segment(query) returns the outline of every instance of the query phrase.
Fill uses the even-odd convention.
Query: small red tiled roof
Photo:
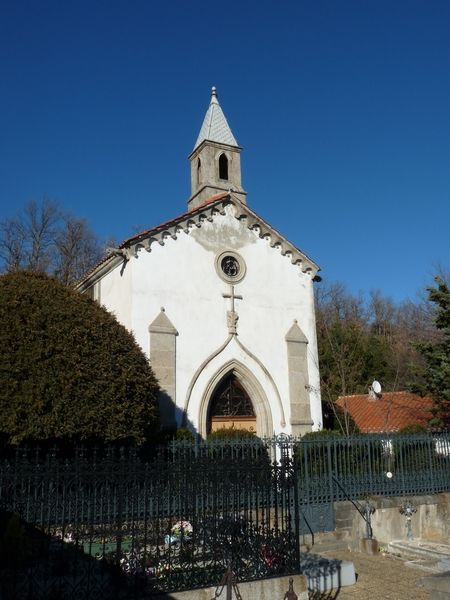
[[[351,416],[362,433],[395,431],[407,426],[416,424],[426,426],[431,417],[432,399],[408,392],[385,392],[375,399],[370,398],[368,394],[345,396],[341,396],[337,399],[336,403],[351,415]]]

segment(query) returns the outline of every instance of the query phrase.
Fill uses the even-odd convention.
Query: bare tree
[[[23,226],[25,230],[25,239],[27,243],[27,262],[26,267],[31,270],[44,272],[52,269],[53,251],[54,240],[61,220],[61,212],[56,203],[45,196],[41,204],[33,200],[29,202],[25,207],[23,213]]]
[[[364,370],[365,346],[367,335],[367,320],[366,309],[362,296],[355,297],[349,294],[342,283],[322,284],[318,289],[316,310],[322,397],[324,404],[324,423],[326,427],[336,426],[348,435],[352,429],[352,423],[347,413],[340,410],[335,403],[338,396],[351,394],[361,391],[361,378]]]
[[[99,242],[89,228],[85,219],[78,219],[70,216],[65,218],[63,228],[59,231],[54,240],[56,251],[56,257],[55,274],[64,284],[71,284],[83,275],[96,262],[101,258],[101,251]]]
[[[90,229],[86,221],[64,213],[54,201],[44,196],[42,202],[31,201],[13,218],[6,219],[0,222],[0,258],[2,269],[6,271],[25,269],[53,274],[66,284],[72,283],[98,261],[102,253],[99,241]]]
[[[373,332],[390,340],[392,340],[393,330],[393,325],[398,308],[391,299],[383,296],[379,290],[372,290],[369,295],[370,299],[368,308]]]
[[[0,259],[3,263],[6,271],[16,271],[24,267],[25,261],[25,232],[22,223],[17,218],[11,218],[0,221]]]

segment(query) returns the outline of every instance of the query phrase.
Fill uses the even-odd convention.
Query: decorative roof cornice
[[[304,273],[314,278],[320,267],[315,263],[311,259],[244,204],[231,192],[214,195],[200,206],[194,210],[153,228],[144,231],[126,240],[115,249],[99,263],[76,284],[76,288],[82,291],[86,289],[111,269],[117,267],[120,262],[126,263],[132,258],[137,256],[142,249],[150,253],[155,244],[164,246],[167,239],[176,240],[179,235],[188,235],[195,228],[200,228],[206,222],[212,222],[218,216],[225,216],[227,206],[232,206],[235,218],[244,224],[260,238],[268,241],[271,248],[280,251],[281,255],[286,257]]]
[[[268,240],[271,247],[280,250],[281,255],[288,257],[293,265],[297,265],[303,273],[307,273],[314,277],[321,268],[304,253],[288,240],[280,233],[249,208],[249,207],[233,197],[232,202],[235,206],[237,210],[236,218],[245,222],[248,228],[256,232],[260,238]]]

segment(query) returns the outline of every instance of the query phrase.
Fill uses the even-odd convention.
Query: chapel
[[[257,198],[249,206],[241,177],[241,151],[219,103],[216,89],[212,88],[211,99],[195,145],[190,155],[191,191],[186,212],[158,226],[134,235],[115,248],[78,283],[77,287],[106,307],[129,330],[147,355],[160,385],[160,414],[163,427],[187,427],[204,438],[210,432],[223,427],[245,428],[263,437],[277,434],[298,435],[322,428],[322,421],[313,283],[319,268],[309,257],[257,214]]]

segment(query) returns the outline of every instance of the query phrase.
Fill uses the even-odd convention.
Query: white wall
[[[177,344],[177,373],[176,377],[177,407],[184,408],[188,390],[192,387],[187,414],[196,428],[203,385],[220,365],[233,358],[247,364],[257,378],[272,406],[272,416],[275,433],[289,433],[289,387],[285,336],[295,318],[308,339],[308,365],[311,389],[311,411],[315,429],[321,426],[321,415],[313,296],[311,276],[304,273],[276,248],[271,248],[268,242],[233,216],[233,207],[229,206],[224,216],[216,214],[211,222],[205,220],[200,228],[192,226],[189,233],[179,232],[176,239],[166,238],[164,246],[157,243],[152,244],[150,253],[140,248],[136,258],[131,258],[122,273],[119,267],[101,279],[101,303],[111,310],[127,328],[131,328],[145,353],[149,356],[149,338],[148,327],[164,306],[168,318],[178,331]],[[230,300],[222,297],[222,293],[229,291],[229,285],[218,276],[215,266],[215,255],[225,250],[234,250],[241,255],[247,266],[246,276],[235,288],[235,293],[243,296],[243,300],[236,300],[236,311],[239,316],[237,332],[239,341],[258,359],[258,364],[236,344],[229,344],[222,354],[213,359],[193,388],[192,381],[194,373],[228,338],[226,313],[230,308]],[[260,363],[270,372],[272,380],[265,375]],[[283,411],[280,410],[277,392],[282,399]],[[282,425],[282,411],[286,417],[286,426]]]

